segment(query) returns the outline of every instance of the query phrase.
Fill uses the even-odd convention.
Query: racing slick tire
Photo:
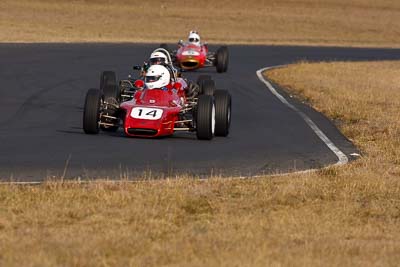
[[[97,89],[89,89],[86,95],[84,107],[83,120],[83,129],[86,134],[98,134],[99,130],[99,120],[102,94],[101,90]]]
[[[102,90],[103,91],[104,99],[107,103],[109,100],[109,98],[112,98],[119,102],[120,97],[120,93],[119,86],[118,86],[115,72],[111,71],[104,71],[101,73],[100,80],[100,90]]]
[[[225,46],[221,46],[217,51],[215,57],[216,62],[215,63],[216,69],[218,73],[222,73],[227,71],[229,62],[229,52],[227,47]]]
[[[119,102],[121,93],[120,94],[119,86],[115,85],[105,85],[103,89],[104,100],[107,102],[115,104],[119,104],[117,103]]]
[[[210,140],[214,137],[215,123],[215,108],[213,96],[205,95],[200,95],[198,99],[196,115],[196,124],[197,128],[196,130],[197,138],[203,140]]]
[[[103,90],[105,86],[107,86],[111,85],[115,86],[117,85],[116,76],[115,72],[111,71],[102,71],[100,77],[100,89]]]
[[[200,94],[204,95],[208,95],[213,96],[214,94],[215,88],[215,84],[214,80],[208,79],[209,80],[204,80],[199,84],[200,88]]]
[[[221,136],[225,137],[228,136],[231,122],[231,96],[228,91],[224,90],[216,90],[214,94],[215,108],[215,136]]]

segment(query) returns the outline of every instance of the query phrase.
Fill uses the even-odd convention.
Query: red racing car
[[[191,31],[189,34],[188,40],[185,44],[182,40],[178,43],[178,49],[171,52],[174,64],[183,70],[193,70],[206,67],[210,67],[215,66],[218,73],[222,73],[227,71],[229,62],[229,52],[227,47],[225,46],[220,47],[216,52],[209,52],[207,44],[200,42],[200,38],[199,34],[195,31]],[[159,46],[169,51],[168,49],[168,45],[162,44]]]
[[[211,80],[202,81],[197,92],[187,98],[186,92],[170,67],[166,65],[153,65],[148,70],[143,80],[135,80],[136,88],[145,88],[136,92],[131,100],[122,102],[113,98],[104,98],[103,90],[97,89],[90,89],[86,95],[83,118],[83,131],[88,134],[98,134],[100,129],[107,131],[117,131],[121,126],[127,136],[148,137],[156,137],[172,135],[174,132],[181,131],[196,132],[197,138],[209,140],[215,136],[228,136],[231,120],[231,95],[225,90],[215,90],[215,83]],[[118,93],[118,89],[114,81],[107,81],[108,91],[114,90]]]

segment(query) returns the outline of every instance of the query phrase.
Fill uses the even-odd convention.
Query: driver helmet
[[[162,88],[168,85],[170,82],[171,75],[167,68],[161,65],[154,65],[150,66],[146,74],[145,79],[145,84],[148,89]]]
[[[169,64],[167,56],[163,53],[159,51],[155,52],[153,52],[150,56],[149,62],[151,66],[152,65]]]
[[[191,31],[189,34],[188,41],[189,43],[197,45],[200,45],[200,37],[197,31]]]

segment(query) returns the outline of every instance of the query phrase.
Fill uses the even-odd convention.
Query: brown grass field
[[[181,178],[132,183],[95,181],[89,184],[50,182],[36,186],[0,185],[0,266],[399,266],[400,259],[400,62],[328,63],[300,63],[268,72],[269,77],[331,118],[362,151],[364,157],[343,167],[325,169],[312,173],[250,179],[231,179],[211,178],[207,180]],[[385,1],[359,0],[247,1],[244,10],[242,1],[105,1],[0,0],[0,42],[172,42],[185,37],[189,29],[197,27],[209,42],[232,43],[289,44],[400,47],[400,1]],[[198,13],[203,6],[208,12]]]
[[[400,47],[400,1],[394,0],[296,0],[283,1],[279,0],[243,1],[222,0],[216,1],[209,0],[169,1],[159,0],[149,1],[127,0],[0,0],[0,42],[175,42],[186,37],[190,29],[198,29],[205,40],[212,43],[271,44],[364,46]]]

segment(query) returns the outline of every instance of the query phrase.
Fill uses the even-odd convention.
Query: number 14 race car
[[[127,136],[148,137],[158,137],[171,135],[175,132],[180,131],[195,132],[198,139],[211,140],[214,136],[228,136],[231,122],[231,97],[227,90],[216,90],[214,81],[206,77],[191,86],[196,88],[188,97],[187,92],[188,88],[183,88],[184,83],[180,82],[171,66],[165,65],[153,65],[148,69],[143,81],[139,79],[134,82],[136,88],[143,88],[135,92],[132,99],[124,102],[115,80],[115,74],[110,75],[111,72],[104,72],[107,76],[102,75],[101,79],[102,89],[90,89],[86,95],[83,118],[83,131],[88,134],[98,134],[100,129],[104,131],[116,131],[121,127]]]

